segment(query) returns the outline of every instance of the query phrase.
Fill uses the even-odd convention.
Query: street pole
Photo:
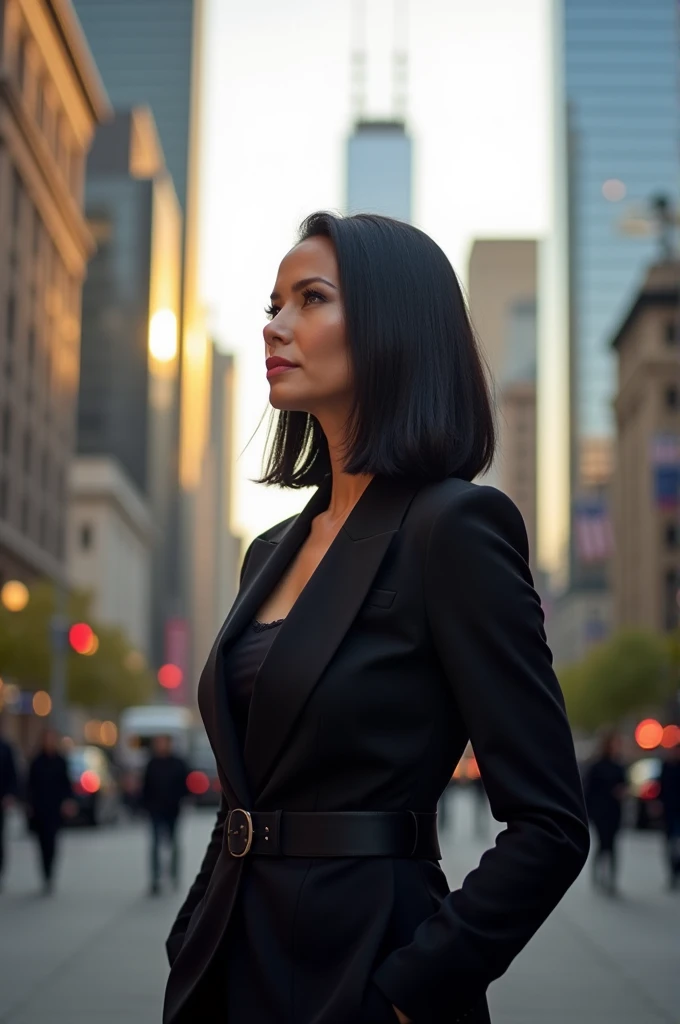
[[[62,736],[67,730],[66,711],[66,664],[68,629],[68,620],[66,614],[66,589],[63,582],[60,578],[55,583],[55,602],[54,611],[50,623],[50,695],[52,703],[50,719],[53,726]]]

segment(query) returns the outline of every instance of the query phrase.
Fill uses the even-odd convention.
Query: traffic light
[[[98,648],[99,644],[97,636],[89,625],[83,622],[74,624],[69,628],[68,635],[69,643],[71,647],[76,653],[87,656],[94,654]]]

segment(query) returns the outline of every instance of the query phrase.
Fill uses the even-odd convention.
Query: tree
[[[88,594],[73,592],[67,599],[67,616],[70,622],[83,621],[91,625],[99,641],[99,647],[93,655],[83,656],[69,650],[67,657],[67,693],[69,702],[93,709],[105,709],[115,712],[130,704],[145,702],[153,691],[154,677],[139,658],[131,658],[132,649],[121,630],[100,625],[93,621],[90,611],[91,600]],[[31,586],[29,603],[22,612],[10,612],[0,605],[0,675],[12,676],[24,688],[49,690],[51,652],[50,629],[55,607],[55,593],[51,583],[41,582]]]
[[[667,638],[655,633],[639,630],[622,630],[606,642],[591,649],[582,662],[563,667],[558,673],[571,721],[576,725],[589,729],[618,722],[627,715],[653,709],[664,703],[673,691],[673,676],[671,670],[671,654]]]

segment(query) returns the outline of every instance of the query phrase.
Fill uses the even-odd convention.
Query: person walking
[[[186,763],[172,752],[172,739],[168,736],[156,736],[153,741],[152,747],[153,753],[146,766],[142,789],[142,803],[150,818],[151,832],[151,876],[150,893],[155,896],[161,892],[161,849],[164,844],[168,845],[170,852],[170,876],[176,889],[179,883],[180,854],[177,827],[182,801],[188,792],[186,782],[188,771]]]
[[[12,805],[18,794],[18,779],[14,754],[11,745],[0,734],[0,890],[2,886],[4,869],[6,864],[5,843],[5,819],[6,813]]]
[[[625,769],[618,756],[619,741],[616,733],[608,732],[601,739],[598,753],[586,770],[584,789],[587,809],[597,837],[597,845],[592,861],[592,878],[594,886],[612,896],[617,894],[618,857],[617,840],[621,825],[622,811],[622,802],[627,790]]]
[[[589,846],[587,819],[572,736],[545,636],[542,609],[531,578],[526,530],[516,505],[501,491],[471,482],[490,466],[494,450],[494,418],[486,373],[457,279],[442,249],[412,225],[368,213],[344,218],[321,212],[305,221],[298,241],[279,266],[264,329],[263,365],[276,418],[261,483],[289,488],[315,487],[303,511],[257,536],[246,552],[236,599],[210,653],[198,685],[198,703],[218,765],[223,795],[205,858],[166,940],[169,969],[163,1024],[282,1024],[409,1024],[489,1024],[486,992],[545,921],[584,866]],[[474,747],[494,817],[508,826],[454,893],[439,865],[436,807],[469,739]]]
[[[670,751],[662,767],[660,779],[660,793],[659,797],[663,810],[667,849],[667,859],[669,874],[669,887],[675,890],[680,889],[680,744],[676,744]]]
[[[47,728],[42,736],[40,750],[29,766],[26,792],[27,812],[30,831],[35,835],[39,847],[41,871],[43,880],[43,893],[48,894],[53,891],[54,869],[57,852],[58,834],[65,817],[71,817],[77,812],[66,761],[59,751],[59,736],[55,729]]]

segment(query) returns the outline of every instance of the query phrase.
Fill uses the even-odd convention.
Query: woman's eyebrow
[[[302,279],[292,285],[291,290],[294,292],[298,292],[305,287],[316,282],[321,282],[337,291],[337,286],[328,280],[320,276],[313,276],[308,278]],[[276,292],[272,292],[270,297],[273,302],[281,296]]]

